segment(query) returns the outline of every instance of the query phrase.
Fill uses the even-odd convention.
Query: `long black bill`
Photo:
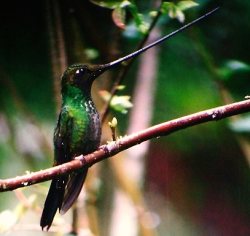
[[[100,68],[99,72],[103,73],[105,71],[121,63],[137,56],[141,54],[147,50],[159,44],[172,37],[178,33],[188,28],[202,20],[206,18],[212,14],[220,8],[218,7],[210,11],[198,18],[194,20],[165,36],[142,48],[132,53],[107,64],[103,64]]]

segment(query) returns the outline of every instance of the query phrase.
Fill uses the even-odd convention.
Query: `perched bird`
[[[62,101],[62,105],[56,128],[54,132],[54,165],[65,163],[82,154],[87,154],[92,152],[97,149],[100,144],[101,132],[101,127],[99,115],[91,98],[91,87],[92,83],[96,77],[101,71],[96,70],[95,67],[77,64],[69,67],[62,76],[61,85]],[[46,227],[49,229],[58,208],[61,214],[63,214],[70,208],[78,196],[80,192],[87,173],[88,168],[84,168],[79,171],[53,179],[45,203],[40,223],[42,228]]]
[[[100,75],[107,70],[120,64],[142,53],[148,49],[162,42],[210,15],[219,8],[217,8],[185,25],[173,32],[146,46],[126,56],[109,63],[101,65],[90,65],[76,64],[71,66],[64,72],[61,81],[62,106],[54,133],[54,166],[68,162],[81,154],[85,155],[94,151],[99,147],[101,136],[101,124],[99,116],[91,97],[91,89],[93,81]],[[52,180],[44,206],[40,222],[40,226],[48,230],[52,223],[57,210],[63,214],[71,207],[77,198],[81,190],[87,174],[88,168],[84,167],[78,171],[69,174],[56,177]]]

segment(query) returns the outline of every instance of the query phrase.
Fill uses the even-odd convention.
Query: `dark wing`
[[[47,197],[45,202],[44,207],[41,218],[40,223],[41,228],[42,226],[42,231],[45,227],[48,231],[53,221],[55,215],[58,209],[61,207],[64,193],[66,179],[66,177],[59,177],[61,178],[54,179],[52,180]]]
[[[68,181],[68,175],[64,175],[66,176],[61,176],[53,179],[51,183],[47,197],[44,206],[40,222],[40,227],[49,229],[53,221],[55,215],[58,209],[60,210],[62,205],[63,200],[65,191],[65,187]],[[70,160],[70,155],[69,157],[70,149],[70,132],[72,131],[73,119],[65,108],[60,114],[54,136],[55,154],[55,161],[54,165],[62,164]]]

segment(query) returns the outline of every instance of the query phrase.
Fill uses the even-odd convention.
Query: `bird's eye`
[[[79,78],[83,76],[85,71],[85,70],[81,68],[81,69],[76,70],[75,75],[78,79]]]

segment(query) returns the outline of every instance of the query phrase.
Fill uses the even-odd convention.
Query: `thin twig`
[[[0,192],[8,191],[42,182],[52,179],[57,176],[70,173],[85,166],[91,166],[96,163],[108,158],[126,149],[150,139],[165,136],[176,131],[210,121],[215,121],[250,111],[250,100],[246,100],[199,112],[179,118],[156,125],[149,128],[122,138],[114,142],[104,145],[94,152],[85,156],[81,155],[77,157],[73,160],[64,164],[36,172],[13,178],[2,180],[0,180]]]

